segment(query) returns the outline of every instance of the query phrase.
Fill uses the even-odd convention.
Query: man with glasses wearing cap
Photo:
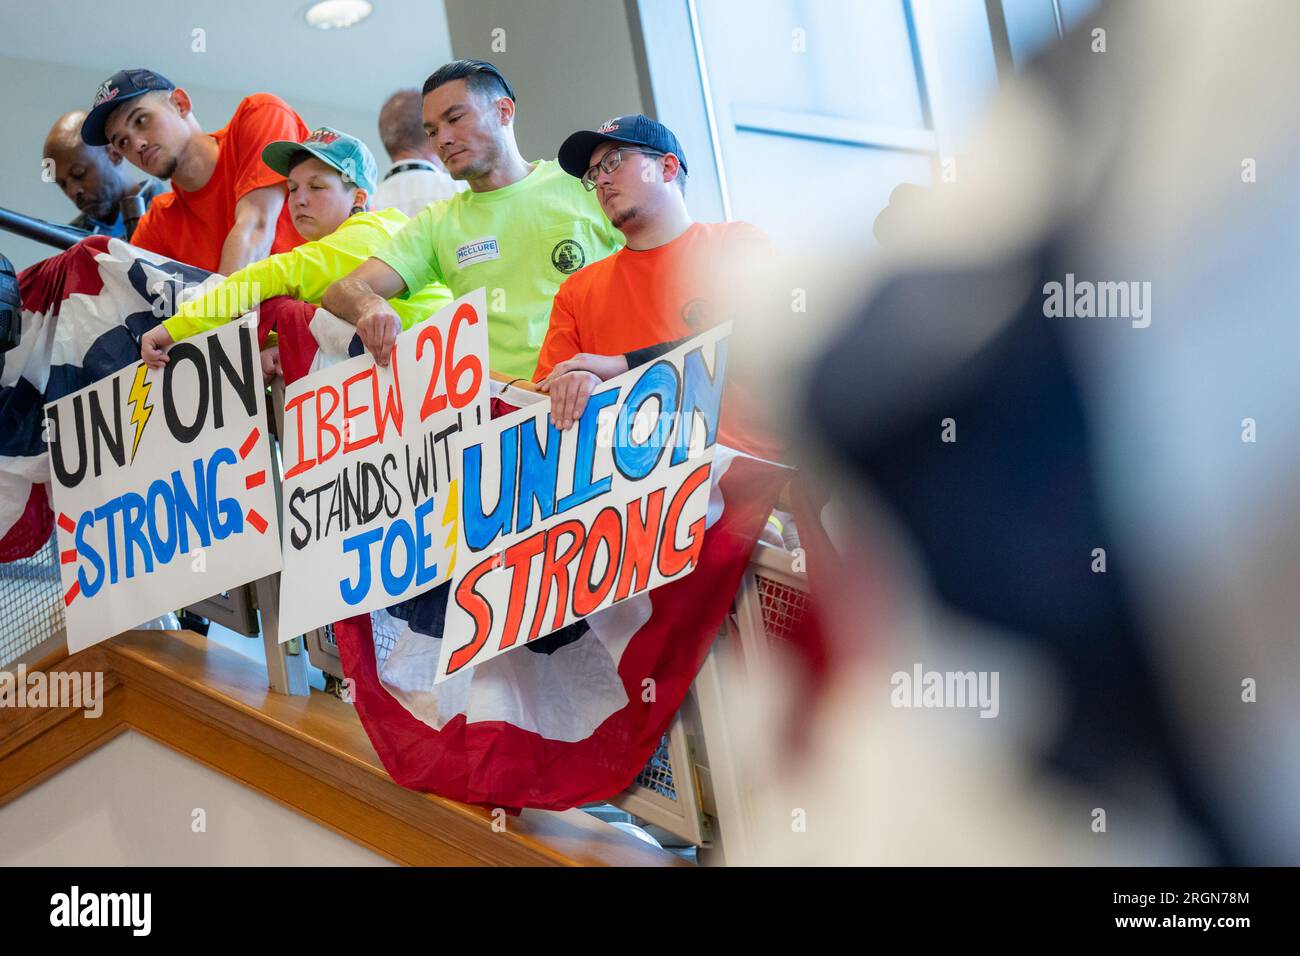
[[[156,197],[131,238],[135,245],[203,269],[227,275],[270,254],[286,251],[302,242],[286,209],[284,179],[260,162],[263,146],[277,140],[301,141],[309,132],[299,116],[282,100],[270,94],[256,93],[242,100],[228,124],[210,135],[204,132],[194,115],[188,94],[161,75],[143,68],[118,71],[96,90],[92,106],[80,130],[83,141],[92,146],[111,145],[133,165],[157,179],[171,180],[172,192]]]
[[[490,363],[494,370],[524,379],[532,377],[554,294],[567,276],[617,250],[622,238],[602,213],[596,198],[551,161],[526,162],[520,153],[514,135],[515,93],[495,66],[480,60],[459,60],[446,64],[429,77],[423,88],[423,125],[451,177],[469,183],[466,191],[425,208],[380,252],[326,292],[323,307],[356,326],[362,342],[380,364],[385,364],[401,324],[388,300],[434,281],[444,282],[457,297],[484,286],[487,290]]]
[[[320,127],[302,141],[279,141],[268,144],[260,153],[264,164],[289,182],[287,208],[304,243],[239,270],[201,296],[181,306],[174,316],[142,335],[141,356],[148,366],[159,367],[167,363],[166,348],[174,342],[211,329],[273,297],[284,295],[318,305],[326,288],[376,252],[409,221],[405,214],[395,208],[367,211],[377,186],[377,167],[371,151],[357,138],[329,127]],[[452,300],[447,288],[434,283],[393,305],[405,329],[426,318]]]
[[[675,135],[665,126],[640,114],[614,118],[595,130],[577,131],[565,140],[558,153],[559,166],[597,196],[605,214],[626,239],[626,247],[568,277],[554,298],[548,330],[533,378],[552,397],[552,418],[560,429],[570,428],[580,417],[595,386],[729,317],[727,291],[721,280],[734,263],[760,261],[771,256],[770,243],[759,228],[743,222],[696,223],[685,206],[686,155]],[[766,458],[780,458],[780,447],[745,420],[750,403],[739,388],[729,386],[723,402],[719,441]]]

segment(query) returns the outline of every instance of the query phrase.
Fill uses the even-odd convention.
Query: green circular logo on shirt
[[[688,327],[695,330],[699,330],[710,324],[709,317],[712,310],[710,302],[706,299],[701,297],[696,297],[683,305],[681,311],[681,317]]]
[[[552,249],[551,260],[555,268],[562,273],[570,274],[576,271],[585,264],[585,253],[580,244],[571,239],[563,239]]]

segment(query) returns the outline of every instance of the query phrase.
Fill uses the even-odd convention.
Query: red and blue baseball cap
[[[261,154],[264,164],[279,174],[287,176],[294,156],[301,152],[306,151],[341,173],[345,178],[366,191],[368,197],[373,197],[377,187],[378,174],[376,162],[369,148],[357,138],[329,127],[319,127],[311,132],[302,142],[276,141],[265,146]]]
[[[592,151],[602,142],[610,141],[641,146],[659,153],[671,153],[676,156],[682,169],[688,172],[686,158],[678,138],[664,125],[641,114],[634,114],[614,118],[601,125],[598,130],[584,130],[573,133],[562,144],[558,152],[558,163],[564,171],[577,178],[581,178],[589,168]]]
[[[86,144],[97,146],[109,145],[105,130],[106,123],[112,112],[125,102],[152,91],[170,91],[176,88],[174,84],[158,73],[145,69],[129,69],[116,72],[96,89],[91,108],[81,128],[81,137]]]

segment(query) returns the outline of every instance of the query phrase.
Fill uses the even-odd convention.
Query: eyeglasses
[[[600,162],[590,167],[583,175],[581,181],[586,190],[591,191],[596,188],[596,178],[601,171],[610,174],[614,173],[622,163],[622,157],[624,153],[635,153],[650,156],[663,156],[665,153],[627,147],[621,147],[609,151]]]

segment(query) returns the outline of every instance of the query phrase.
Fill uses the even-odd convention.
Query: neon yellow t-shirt
[[[623,246],[623,237],[607,220],[596,197],[553,161],[542,160],[523,180],[490,192],[467,191],[425,208],[375,256],[399,273],[409,291],[439,280],[457,297],[481,287],[487,288],[489,357],[492,370],[531,379],[547,329],[552,300],[563,280],[586,264],[604,258]]]
[[[293,250],[268,257],[239,270],[201,296],[182,305],[173,316],[162,323],[176,342],[219,326],[266,299],[283,294],[318,305],[330,284],[345,276],[381,248],[408,223],[407,217],[396,208],[353,214],[331,235],[297,246]],[[416,294],[391,302],[405,329],[432,315],[454,298],[443,284],[431,283],[419,288]]]

